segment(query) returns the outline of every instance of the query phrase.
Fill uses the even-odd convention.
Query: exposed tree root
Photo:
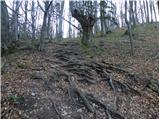
[[[92,84],[96,84],[98,82],[100,81],[97,81],[86,78],[82,78],[77,80],[81,82],[86,82]]]
[[[94,109],[91,105],[83,92],[79,89],[77,87],[74,81],[74,79],[72,76],[70,81],[69,79],[69,81],[71,90],[79,96],[82,100],[85,106],[90,112],[94,113],[95,110]]]
[[[91,102],[96,104],[104,109],[105,112],[108,117],[108,118],[112,119],[110,118],[116,118],[114,119],[118,118],[123,119],[125,118],[123,117],[117,113],[110,109],[108,107],[98,100],[91,95],[80,90],[76,85],[74,81],[74,80],[73,76],[72,79],[69,80],[70,86],[70,91],[71,91],[77,94],[79,98],[80,97],[81,98],[85,106],[90,112],[95,113],[96,113],[96,109],[91,105]],[[71,94],[70,95],[71,97]]]

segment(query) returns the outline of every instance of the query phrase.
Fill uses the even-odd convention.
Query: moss
[[[8,99],[10,102],[16,102],[20,100],[23,100],[24,98],[25,97],[21,96],[14,95],[13,94],[9,96]]]
[[[26,69],[27,67],[28,66],[24,63],[19,63],[17,66],[22,69]]]

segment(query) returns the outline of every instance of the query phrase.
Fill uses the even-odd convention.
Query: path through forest
[[[128,44],[126,36],[122,36],[119,42],[115,41],[106,41],[112,37],[103,37],[97,38],[97,46],[92,46],[91,50],[84,48],[76,41],[57,43],[47,43],[45,52],[39,52],[35,50],[22,50],[6,56],[5,68],[2,72],[2,83],[1,87],[2,99],[2,107],[1,118],[78,118],[132,118],[158,118],[158,82],[158,59],[157,55],[158,49],[157,45],[158,43],[157,36],[148,35],[145,33],[136,36],[137,41],[135,43],[135,57],[130,57]],[[156,31],[154,31],[156,35]]]

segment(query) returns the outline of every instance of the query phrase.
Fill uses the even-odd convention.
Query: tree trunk
[[[101,27],[101,34],[103,37],[104,33],[104,11],[102,3],[102,2],[101,0],[100,9],[100,15]]]
[[[146,8],[145,1],[143,0],[144,10],[145,15],[144,13],[146,21],[147,24],[147,15]]]
[[[5,1],[1,1],[1,44],[2,42],[1,48],[4,48],[2,49],[7,50],[10,43],[9,36],[10,38],[9,29],[9,18],[6,2]]]
[[[144,24],[144,16],[143,9],[141,3],[141,1],[139,1],[141,14],[142,24]]]
[[[132,18],[132,13],[133,15],[131,8],[132,10],[132,5],[130,5],[129,12],[129,21],[127,18],[127,1],[125,0],[125,21],[127,25],[129,35],[130,41],[131,51],[131,55],[135,54],[134,53],[133,48],[133,43],[132,30],[131,24]],[[130,0],[129,3],[130,4],[132,4]]]
[[[138,19],[137,15],[138,17],[137,12],[137,1],[134,1],[134,7],[135,11],[134,9],[135,13],[135,19],[136,21],[134,22],[138,23]]]
[[[35,5],[34,1],[32,1],[31,14],[32,24],[31,22],[32,32],[32,42],[35,38],[35,10],[34,5]]]
[[[93,35],[92,32],[93,26],[88,27],[87,25],[87,27],[85,26],[83,27],[82,25],[83,32],[82,43],[85,45],[89,45],[90,41],[91,43],[92,35]]]
[[[130,20],[131,24],[131,26],[133,21],[133,26],[137,25],[136,24],[136,22],[133,9],[133,1],[129,1],[129,7],[130,5],[129,11],[129,15],[131,19],[130,18],[131,22]]]
[[[149,16],[150,18],[149,14],[149,10],[148,1],[146,0],[146,4],[147,16],[147,23],[149,23]]]
[[[149,4],[150,6],[150,10],[151,20],[151,24],[153,21],[153,8],[152,10],[153,2],[151,0]]]
[[[95,24],[94,28],[94,32],[97,34],[99,30],[98,24],[98,20]],[[98,6],[98,2],[96,1],[94,1],[94,6],[97,7]],[[98,16],[98,12],[96,8],[95,12],[96,18]]]
[[[69,33],[69,38],[71,38],[72,37],[71,32],[72,32],[71,25],[72,24],[69,24],[68,35]],[[71,15],[69,15],[69,22],[71,22]]]
[[[16,11],[12,12],[12,19],[13,19],[12,23],[13,21],[12,26],[12,30],[13,34],[12,32],[13,40],[16,41],[18,40],[18,21],[19,7],[19,1],[16,1],[16,5],[15,10]]]
[[[39,51],[44,51],[45,50],[44,45],[44,39],[46,39],[47,31],[47,17],[49,9],[49,6],[50,6],[52,2],[51,1],[49,5],[49,2],[50,1],[45,1],[45,9],[44,13],[43,22],[41,30],[41,34],[40,38],[39,49],[38,47]]]
[[[72,17],[73,17],[80,23],[83,30],[82,34],[83,32],[82,42],[81,40],[82,44],[89,46],[88,45],[90,44],[92,37],[92,30],[94,25],[96,21],[96,19],[95,15],[90,14],[86,15],[81,11],[78,9],[72,9],[72,5],[74,5],[73,2],[70,2],[71,7],[71,11]],[[89,3],[88,1],[87,3]]]
[[[40,42],[39,46],[38,50],[39,48],[39,51],[44,51],[45,47],[44,49],[44,40],[46,37],[47,32],[46,34],[47,27],[46,24],[47,26],[46,20],[47,22],[46,18],[47,20],[47,13],[45,12],[44,14],[42,27],[41,30]]]
[[[155,17],[155,21],[157,21],[157,17],[155,7],[154,2],[153,4],[153,9]]]
[[[28,1],[25,1],[25,10],[24,14],[25,12],[25,17],[24,30],[24,37],[26,40],[27,36],[27,11],[28,13],[27,9],[28,5]]]
[[[63,20],[60,16],[59,23],[59,38],[62,39],[63,35],[62,25],[63,21]],[[64,5],[64,1],[61,2],[60,13],[62,17],[63,15],[63,11]]]
[[[127,17],[128,17],[127,14],[127,1],[125,0],[125,20],[126,26],[128,22]]]
[[[50,29],[51,17],[51,13],[49,11],[48,15],[47,28],[47,37],[50,41]]]

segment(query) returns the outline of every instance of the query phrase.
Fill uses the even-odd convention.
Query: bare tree
[[[146,12],[147,13],[146,16],[147,14],[146,18],[148,24],[149,22],[149,16],[150,18],[149,13],[149,8],[148,1],[146,0]]]
[[[138,19],[137,10],[137,1],[134,1],[134,11],[135,15],[134,13],[135,19],[135,23],[138,23]]]
[[[41,5],[40,5],[38,1],[38,4],[44,13],[43,20],[43,24],[42,25],[40,38],[39,49],[38,47],[39,51],[43,51],[45,49],[44,46],[44,39],[46,38],[47,32],[47,17],[49,10],[50,7],[52,3],[52,0],[51,2],[47,1],[44,2],[45,6],[45,9],[43,9]]]
[[[28,21],[27,17],[28,9],[27,10],[28,5],[28,1],[25,1],[25,12],[24,10],[25,16],[24,29],[24,34],[25,36],[23,37],[27,38],[27,19]]]
[[[62,39],[63,35],[62,24],[63,20],[61,16],[60,18],[59,19],[59,38]],[[60,11],[59,12],[62,17],[63,13],[64,5],[64,1],[62,1],[60,5]]]
[[[15,2],[16,6],[14,10],[12,10],[12,36],[13,36],[14,41],[17,41],[18,40],[18,37],[19,35],[18,34],[20,34],[18,33],[19,25],[18,24],[19,7],[20,7],[20,1],[17,1]],[[13,2],[14,3],[14,2]],[[14,4],[13,5],[14,5]]]
[[[80,23],[83,30],[82,44],[83,43],[85,45],[89,45],[90,41],[91,43],[92,31],[93,27],[95,22],[96,22],[95,9],[95,8],[92,1],[70,1],[70,8],[72,16],[73,17],[78,20],[79,24]]]
[[[144,22],[144,18],[143,5],[142,6],[141,1],[139,1],[140,9],[141,13],[142,25]]]
[[[129,9],[129,21],[127,15],[128,10],[127,5],[127,1],[125,0],[125,22],[126,22],[129,34],[130,41],[131,51],[131,55],[135,54],[134,53],[133,48],[133,43],[132,30],[131,24],[133,19],[132,20],[132,16],[133,18],[132,13],[133,15],[132,10],[132,2],[134,1],[129,1],[130,6]]]
[[[31,25],[32,31],[32,40],[36,39],[35,38],[35,3],[36,2],[32,1],[31,12],[31,17],[32,21]]]
[[[153,8],[152,10],[153,6],[153,1],[149,1],[150,11],[151,18],[151,22],[153,22]]]
[[[9,33],[9,18],[6,2],[5,1],[1,1],[1,41],[2,45],[1,45],[4,50],[7,50],[8,48],[9,43],[10,45],[10,41],[9,37],[11,37]]]
[[[157,16],[155,6],[153,2],[153,8],[155,19],[156,22],[157,20]],[[159,11],[159,10],[158,9],[158,11]]]

